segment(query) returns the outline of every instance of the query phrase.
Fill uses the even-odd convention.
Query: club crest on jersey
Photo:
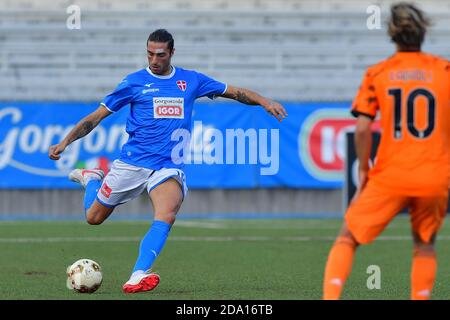
[[[187,86],[187,84],[185,80],[179,80],[175,83],[177,83],[178,88],[184,92],[186,90]]]

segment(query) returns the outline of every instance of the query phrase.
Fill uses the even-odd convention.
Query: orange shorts
[[[419,235],[422,241],[428,243],[433,235],[439,230],[445,218],[448,202],[448,194],[444,196],[412,197],[408,196],[396,195],[384,192],[369,181],[359,197],[349,206],[345,215],[345,219],[349,229],[359,244],[365,244],[374,240],[386,227],[393,218],[404,208],[409,207],[409,213],[413,231]]]

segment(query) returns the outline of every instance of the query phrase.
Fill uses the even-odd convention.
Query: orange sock
[[[433,289],[436,274],[437,266],[436,256],[434,253],[425,255],[415,252],[412,263],[411,280],[411,300],[426,300],[430,299],[432,289]]]
[[[345,282],[350,273],[352,266],[353,258],[355,251],[354,243],[346,237],[338,237],[330,252],[326,266],[323,287],[323,300],[337,300],[340,296]]]

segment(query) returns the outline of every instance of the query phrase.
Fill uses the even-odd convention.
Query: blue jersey
[[[206,96],[212,99],[217,95],[222,95],[226,91],[227,85],[217,81],[197,72],[176,67],[173,67],[171,74],[163,76],[153,74],[149,68],[143,69],[127,76],[116,88],[112,93],[105,97],[101,104],[113,113],[130,103],[130,113],[127,120],[126,128],[129,138],[122,148],[120,159],[124,162],[137,166],[157,170],[164,168],[180,168],[183,164],[178,161],[172,161],[172,149],[180,142],[172,140],[172,135],[176,130],[184,129],[190,132],[191,128],[191,116],[195,99]]]

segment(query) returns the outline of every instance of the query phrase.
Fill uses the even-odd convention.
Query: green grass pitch
[[[165,247],[152,269],[161,275],[161,284],[152,292],[126,295],[121,292],[122,285],[128,278],[138,252],[139,242],[149,227],[150,221],[126,221],[110,220],[99,226],[91,226],[83,222],[73,221],[0,221],[0,300],[19,299],[43,300],[48,299],[105,299],[190,300],[204,299],[225,300],[252,299],[289,300],[320,299],[324,267],[329,250],[341,224],[341,219],[255,219],[251,220],[179,219],[174,226]],[[342,299],[408,299],[412,245],[408,217],[397,217],[376,242],[359,248],[355,258],[352,272],[346,284]],[[99,262],[103,269],[104,279],[101,288],[94,294],[81,294],[65,289],[66,266],[81,258],[89,258]],[[450,278],[450,252],[447,248],[450,240],[450,227],[445,225],[439,235],[437,244],[438,260],[438,273],[432,299],[449,299],[448,282]],[[370,276],[366,269],[372,265],[379,266],[381,271],[381,289],[367,289],[367,280]]]

